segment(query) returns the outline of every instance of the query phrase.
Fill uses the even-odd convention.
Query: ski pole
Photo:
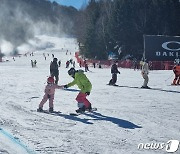
[[[165,82],[171,78],[174,74],[172,75],[165,80]]]

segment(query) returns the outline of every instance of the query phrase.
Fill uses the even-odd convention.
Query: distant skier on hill
[[[36,67],[37,62],[38,61],[34,60],[34,67]]]
[[[85,72],[89,71],[88,65],[86,60],[84,60],[84,62]]]
[[[143,79],[144,77],[144,82],[142,87],[140,88],[144,88],[149,89],[149,87],[147,86],[149,79],[148,75],[149,73],[149,68],[148,63],[146,58],[143,63],[142,61],[142,67],[141,72]]]
[[[55,89],[59,89],[63,88],[63,86],[59,86],[56,84],[54,84],[54,78],[52,77],[48,77],[47,82],[47,84],[44,91],[45,93],[43,98],[39,105],[39,108],[36,110],[39,112],[43,112],[43,106],[47,101],[49,98],[49,112],[53,112],[54,110],[54,105],[53,103],[54,99]]]
[[[59,78],[59,77],[58,62],[57,64],[58,59],[56,57],[55,59],[54,57],[53,62],[51,62],[50,67],[50,71],[51,77],[55,77],[55,84],[58,84]]]
[[[69,68],[70,62],[68,61],[70,60],[66,61],[66,68]]]
[[[58,66],[61,67],[61,60],[58,61]]]
[[[78,113],[80,113],[85,111],[86,109],[90,111],[92,109],[91,104],[86,98],[86,96],[90,95],[91,89],[92,89],[92,85],[91,83],[82,70],[76,70],[73,68],[71,68],[68,72],[69,75],[74,78],[74,80],[68,84],[63,86],[65,87],[63,88],[67,88],[75,85],[75,84],[79,87],[80,91],[80,92],[76,98],[76,100],[78,103],[78,108],[80,108],[75,111]]]
[[[34,67],[34,63],[32,59],[31,61],[31,63],[32,69]]]
[[[117,64],[117,61],[114,61],[113,65],[111,66],[111,70],[112,78],[109,82],[109,85],[116,85],[117,79],[117,74],[120,74],[120,70],[119,72],[118,69],[116,62]]]

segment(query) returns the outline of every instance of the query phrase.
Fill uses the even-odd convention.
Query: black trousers
[[[117,75],[118,74],[114,73],[112,74],[112,78],[109,82],[109,84],[113,85],[114,84],[117,82]]]
[[[51,77],[53,77],[54,78],[55,76],[55,84],[58,84],[59,78],[59,73],[57,73],[51,72]]]

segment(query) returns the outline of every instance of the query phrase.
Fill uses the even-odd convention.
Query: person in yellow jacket
[[[68,72],[69,75],[74,78],[74,80],[66,85],[64,85],[64,88],[67,88],[72,86],[77,85],[80,90],[79,94],[77,95],[76,100],[78,103],[78,108],[80,108],[75,111],[78,113],[80,113],[86,111],[84,110],[88,110],[90,111],[92,109],[91,104],[87,99],[86,96],[90,95],[91,89],[92,89],[92,85],[91,83],[82,70],[76,70],[73,68],[71,68]]]

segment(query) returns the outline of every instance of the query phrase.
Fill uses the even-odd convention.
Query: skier
[[[69,61],[71,65],[73,61],[73,60],[72,57]]]
[[[142,87],[140,88],[144,88],[149,89],[151,88],[147,86],[149,79],[148,75],[149,73],[149,69],[147,61],[147,60],[146,58],[142,64],[142,68],[141,72],[143,79],[144,77],[144,82]]]
[[[73,66],[75,69],[75,61],[73,61]]]
[[[134,58],[133,61],[133,66],[135,72],[136,68],[138,71],[138,62],[136,58]]]
[[[31,61],[31,63],[32,69],[34,67],[34,63],[32,59]]]
[[[99,68],[102,68],[101,61],[99,61]]]
[[[79,66],[81,69],[82,66],[82,62],[80,60],[79,62]]]
[[[34,60],[34,67],[36,67],[37,62],[38,61]]]
[[[70,68],[69,67],[70,62],[68,61],[66,61],[66,68]]]
[[[88,65],[86,60],[84,60],[84,62],[85,72],[89,71]]]
[[[39,105],[39,108],[36,110],[39,112],[43,112],[43,106],[49,98],[49,112],[53,112],[54,111],[54,107],[53,103],[54,99],[55,89],[62,89],[63,87],[64,86],[59,86],[56,84],[54,84],[54,78],[52,77],[48,77],[47,82],[47,84],[44,91],[45,93],[43,98]]]
[[[93,63],[93,67],[95,68],[96,67],[96,63],[94,61]]]
[[[118,71],[118,68],[116,63],[118,62],[116,61],[115,60],[111,68],[112,79],[109,81],[109,85],[116,85],[117,77],[117,73],[120,74],[120,71]]]
[[[59,60],[58,63],[59,67],[61,67],[61,60]]]
[[[172,85],[180,85],[180,65],[178,65],[180,64],[176,65],[173,67],[173,71],[175,75],[175,77],[173,81]]]
[[[78,108],[80,108],[75,111],[78,113],[86,112],[84,111],[87,110],[91,111],[92,107],[91,108],[91,104],[86,98],[86,96],[90,95],[91,89],[92,89],[92,85],[91,83],[82,70],[76,70],[73,68],[71,68],[68,72],[69,75],[74,78],[74,80],[68,84],[63,86],[65,87],[63,88],[67,88],[72,86],[76,84],[79,87],[80,91],[76,98],[76,100],[78,103]]]
[[[55,77],[55,84],[58,84],[59,78],[59,77],[58,62],[57,64],[58,59],[56,57],[55,59],[54,57],[53,62],[51,62],[50,67],[50,71],[51,77]]]

